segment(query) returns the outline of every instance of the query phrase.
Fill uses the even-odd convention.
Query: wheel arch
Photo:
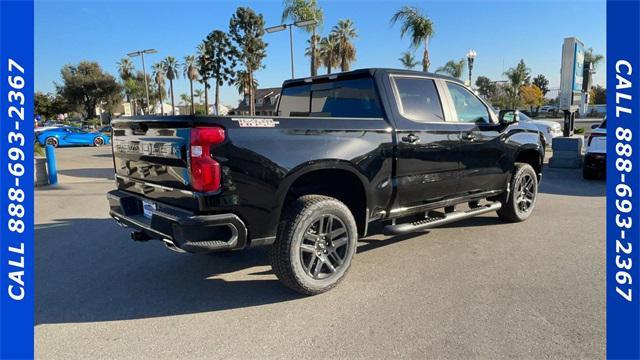
[[[342,202],[349,208],[355,219],[358,229],[360,235],[366,234],[369,212],[367,190],[368,180],[354,168],[351,163],[344,161],[329,160],[309,163],[298,167],[289,173],[278,191],[278,197],[281,205],[278,218],[282,218],[283,213],[289,204],[300,196],[312,194],[329,196],[337,199]]]
[[[540,147],[532,145],[530,146],[524,146],[516,153],[514,158],[514,162],[526,163],[532,166],[539,180],[540,180],[542,174],[542,170],[544,158],[544,153],[540,151]]]

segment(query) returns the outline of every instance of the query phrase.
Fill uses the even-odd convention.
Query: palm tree
[[[172,109],[172,114],[175,115],[175,106],[173,85],[173,81],[179,77],[179,65],[177,60],[172,56],[167,56],[163,61],[163,63],[165,74],[170,83],[170,90]]]
[[[183,65],[183,71],[185,78],[189,79],[190,87],[190,93],[191,99],[194,99],[193,81],[197,81],[198,77],[198,70],[196,61],[196,57],[192,55],[189,55],[184,58],[185,61]],[[191,114],[194,115],[195,111],[193,100],[191,103]]]
[[[311,76],[316,76],[319,63],[317,59],[318,55],[317,46],[319,38],[316,34],[316,28],[323,25],[323,11],[317,4],[317,0],[284,0],[284,9],[282,15],[282,22],[288,20],[292,20],[293,22],[307,20],[315,19],[317,24],[304,27],[305,31],[313,33],[312,34],[309,41],[310,45],[309,55],[311,58],[310,64],[311,72],[310,71]]]
[[[194,91],[194,95],[198,100],[198,104],[201,104],[202,102],[202,98],[204,94],[204,90],[200,89],[198,89]]]
[[[418,61],[416,61],[415,57],[412,53],[407,51],[408,52],[403,52],[401,57],[398,59],[406,69],[412,69],[416,66],[418,65]]]
[[[243,70],[241,70],[236,73],[235,84],[238,90],[238,94],[245,96],[249,95],[251,87],[250,86],[251,80],[252,78],[249,73]],[[254,89],[258,87],[258,81],[253,77],[253,87]]]
[[[602,62],[604,60],[604,56],[601,54],[594,54],[594,49],[592,48],[588,48],[584,53],[584,64],[588,66],[589,65],[586,64],[591,63],[593,67],[593,72],[595,73],[596,68],[598,64]]]
[[[524,84],[529,82],[530,76],[530,69],[526,67],[523,59],[521,59],[519,63],[514,67],[507,70],[504,74],[509,79],[510,85],[507,92],[512,101],[511,107],[517,106],[518,99],[520,95],[520,89]]]
[[[132,61],[130,58],[126,57],[127,58],[123,58],[117,63],[118,69],[119,74],[122,80],[125,81],[133,77],[134,73],[134,66]]]
[[[184,93],[182,94],[180,94],[180,99],[187,105],[192,105],[193,102],[191,97],[188,94]]]
[[[391,18],[391,24],[393,25],[399,21],[402,21],[401,32],[401,39],[405,34],[409,33],[411,38],[412,47],[417,49],[420,45],[424,44],[423,60],[422,61],[423,71],[427,72],[430,65],[428,46],[429,40],[434,34],[434,26],[432,21],[421,12],[418,8],[409,6],[404,6],[397,11]]]
[[[318,46],[322,38],[318,35],[312,35],[312,38],[306,41],[308,46],[305,50],[305,56],[310,57],[312,64],[311,66],[316,70],[316,76],[317,74],[317,70],[320,66],[322,62],[321,57],[320,51]]]
[[[338,46],[338,55],[340,62],[341,71],[349,71],[350,65],[355,59],[356,55],[356,51],[355,47],[351,41],[358,36],[357,35],[353,22],[349,19],[344,20],[339,20],[337,24],[333,28],[330,35],[334,36]]]
[[[152,66],[152,68],[154,81],[158,87],[159,99],[161,108],[160,112],[162,116],[164,114],[163,109],[163,95],[165,92],[165,72],[163,63],[157,63]]]
[[[456,78],[462,78],[463,72],[465,65],[465,61],[466,60],[462,59],[457,62],[452,60],[448,61],[445,65],[437,69],[435,73],[444,73]]]
[[[331,35],[321,39],[319,43],[319,53],[322,63],[327,69],[327,74],[331,74],[333,67],[337,65],[339,60],[338,53],[338,44],[335,37]]]
[[[201,81],[204,87],[205,109],[205,115],[209,115],[208,108],[208,91],[209,85],[208,81],[209,79],[208,75],[209,61],[210,61],[207,54],[207,50],[206,41],[204,40],[197,46],[198,52],[197,63]]]
[[[127,91],[127,87],[126,85],[128,80],[132,79],[134,74],[134,66],[132,60],[128,57],[122,59],[117,63],[118,71],[119,75],[123,83],[125,90],[126,101],[131,103],[130,95],[130,91]]]

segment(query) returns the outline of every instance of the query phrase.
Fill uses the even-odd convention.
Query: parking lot
[[[179,254],[166,250],[160,242],[133,243],[127,230],[118,226],[109,216],[105,193],[114,187],[110,147],[56,149],[60,185],[36,189],[36,310],[36,356],[49,359],[86,358],[397,358],[604,358],[605,350],[605,182],[582,180],[580,170],[545,169],[535,214],[527,222],[516,224],[501,223],[493,213],[419,234],[391,237],[377,236],[361,239],[349,276],[336,289],[316,297],[302,297],[283,287],[271,272],[266,249],[214,255]]]

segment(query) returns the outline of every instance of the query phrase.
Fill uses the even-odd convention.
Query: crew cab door
[[[504,189],[508,174],[509,162],[504,144],[501,138],[506,127],[499,124],[496,116],[483,101],[465,87],[454,82],[446,81],[446,94],[450,103],[452,115],[459,124],[458,128],[461,133],[460,160],[460,193],[473,193]]]
[[[396,151],[397,158],[395,175],[396,187],[396,200],[391,209],[402,211],[413,208],[418,208],[429,203],[451,197],[458,193],[459,164],[458,151],[460,143],[460,131],[458,125],[447,121],[449,116],[441,100],[441,87],[445,85],[442,80],[412,75],[390,75],[389,79],[396,105],[391,107],[395,119],[397,144]]]

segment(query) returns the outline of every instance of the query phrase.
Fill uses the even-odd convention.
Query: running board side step
[[[430,217],[417,221],[409,223],[405,223],[393,225],[388,225],[384,227],[383,232],[386,235],[398,235],[422,230],[432,228],[457,221],[477,216],[482,214],[499,210],[503,204],[497,201],[488,204],[479,206],[465,211],[455,211],[444,214],[440,213],[440,216]]]

